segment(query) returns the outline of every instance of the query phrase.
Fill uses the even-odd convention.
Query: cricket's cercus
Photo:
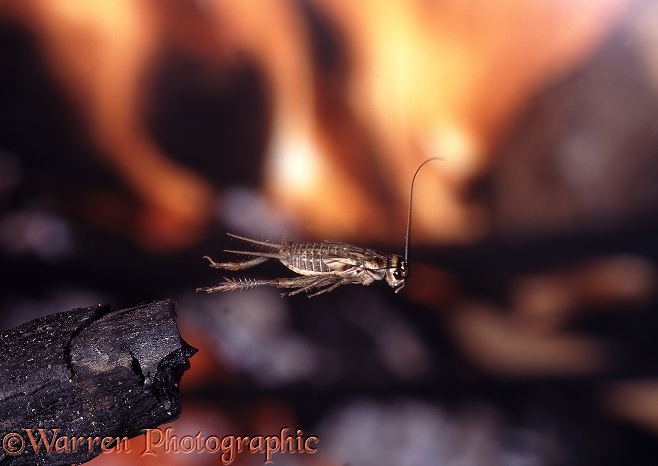
[[[276,259],[300,276],[288,278],[263,279],[241,278],[235,279],[225,278],[223,282],[215,286],[196,289],[210,293],[221,291],[241,291],[260,286],[272,286],[293,291],[284,292],[281,296],[289,296],[304,292],[310,297],[329,292],[342,285],[351,284],[369,285],[375,281],[385,280],[397,293],[404,287],[409,271],[407,263],[408,258],[413,194],[413,188],[417,174],[424,165],[433,160],[445,160],[439,156],[427,160],[418,167],[412,178],[405,243],[404,259],[394,254],[387,254],[345,243],[333,241],[325,241],[321,243],[275,243],[256,240],[228,233],[232,237],[261,247],[263,250],[225,250],[225,252],[252,257],[244,261],[218,263],[208,256],[204,256],[213,268],[235,271],[249,268],[265,262],[270,259]]]

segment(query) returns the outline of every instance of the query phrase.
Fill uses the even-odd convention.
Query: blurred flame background
[[[0,313],[5,329],[46,314],[108,301],[116,308],[163,297],[177,299],[183,338],[201,349],[183,380],[183,416],[173,424],[177,435],[265,435],[296,425],[320,438],[316,455],[280,455],[273,464],[352,465],[503,464],[561,465],[654,464],[658,429],[656,260],[658,256],[658,9],[651,0],[548,1],[524,2],[273,0],[268,2],[155,0],[69,1],[5,0],[0,5]],[[225,231],[277,241],[344,241],[389,252],[402,253],[411,177],[423,160],[439,156],[446,160],[425,166],[415,184],[409,284],[399,296],[380,283],[367,288],[350,286],[308,301],[304,296],[281,299],[276,289],[222,295],[196,295],[193,289],[222,280],[202,259],[232,244]],[[218,464],[212,455],[173,454],[150,458],[120,454],[96,458],[96,464]],[[244,272],[269,278],[288,273],[279,263]],[[236,464],[262,464],[260,455],[241,455]]]

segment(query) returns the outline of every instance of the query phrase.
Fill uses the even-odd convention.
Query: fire
[[[305,230],[319,237],[349,240],[394,242],[403,235],[411,174],[421,162],[432,156],[446,157],[446,163],[430,167],[418,180],[414,207],[415,241],[465,241],[485,233],[486,222],[478,210],[461,199],[470,182],[486,168],[490,154],[530,95],[544,83],[570,67],[593,48],[625,7],[629,0],[502,2],[427,2],[314,0],[303,7],[288,1],[248,2],[237,0],[182,5],[144,0],[42,2],[4,1],[0,14],[23,23],[35,34],[60,85],[77,104],[104,164],[121,178],[140,203],[139,221],[133,235],[143,246],[158,250],[178,249],[199,240],[211,218],[217,187],[201,173],[171,159],[152,139],[143,117],[143,86],[154,56],[167,39],[203,60],[229,67],[242,58],[257,62],[267,83],[272,103],[272,130],[263,168],[263,192],[282,210],[297,217]],[[315,55],[310,17],[318,18],[332,36],[339,58],[338,69],[321,68]]]

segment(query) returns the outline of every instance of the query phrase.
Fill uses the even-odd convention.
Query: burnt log
[[[0,334],[0,465],[63,465],[83,463],[112,448],[119,448],[125,440],[140,434],[142,430],[173,421],[181,412],[179,385],[182,375],[189,367],[189,359],[197,350],[181,339],[176,321],[175,302],[165,300],[121,310],[112,310],[107,306],[80,308],[34,320]]]

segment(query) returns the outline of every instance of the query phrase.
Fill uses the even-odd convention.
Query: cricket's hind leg
[[[241,270],[253,267],[262,263],[270,259],[269,257],[257,257],[246,261],[230,262],[219,263],[214,261],[211,257],[207,256],[203,257],[210,262],[210,266],[214,268],[234,271]]]
[[[250,289],[261,286],[273,286],[279,288],[300,288],[302,290],[312,285],[317,282],[318,277],[312,276],[298,276],[300,277],[269,279],[251,279],[247,278],[233,279],[225,278],[225,281],[215,286],[206,288],[197,288],[197,291],[204,291],[208,293],[223,291],[241,291]]]
[[[305,285],[296,285],[297,289],[286,293],[282,293],[283,296],[292,296],[298,294],[302,292],[306,292],[309,298],[315,295],[308,295],[308,292],[312,289],[330,285],[334,283],[338,278],[334,275],[329,275],[327,276],[296,277],[299,278],[307,278]]]
[[[331,275],[332,276],[303,276],[288,278],[282,278],[266,280],[264,279],[233,279],[225,278],[225,281],[213,287],[203,288],[197,288],[197,291],[204,291],[208,293],[223,291],[242,291],[254,288],[260,286],[273,286],[279,288],[287,288],[293,290],[282,293],[282,296],[292,296],[306,291],[309,298],[331,291],[340,286],[351,282],[348,280]],[[319,291],[312,293],[308,292],[316,287]]]
[[[351,283],[353,283],[349,280],[343,279],[339,279],[333,283],[329,283],[327,287],[320,290],[314,293],[308,295],[309,298],[313,297],[332,291],[340,286]]]

